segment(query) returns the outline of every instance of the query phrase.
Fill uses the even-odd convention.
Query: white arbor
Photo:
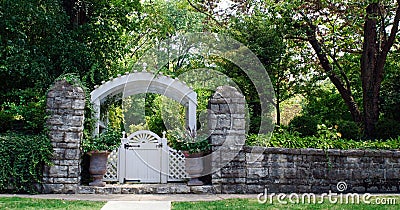
[[[126,73],[125,75],[114,78],[104,83],[91,92],[91,102],[93,105],[96,112],[97,122],[95,131],[95,135],[99,133],[100,125],[100,104],[106,100],[107,96],[113,96],[122,93],[123,98],[142,93],[154,93],[163,95],[176,101],[183,105],[186,109],[186,126],[192,130],[196,131],[196,117],[197,95],[192,88],[188,87],[185,83],[173,78],[159,74],[144,71],[142,72]]]
[[[124,180],[135,179],[145,182],[156,182],[160,179],[160,183],[165,183],[168,181],[180,181],[186,174],[184,167],[184,157],[180,152],[168,147],[165,138],[157,138],[166,142],[159,144],[163,147],[158,146],[159,142],[145,141],[133,145],[133,151],[126,142],[123,142],[118,151],[113,151],[108,160],[107,172],[106,176],[108,181],[118,181],[123,182]],[[192,130],[196,131],[196,118],[197,94],[183,82],[161,74],[156,74],[144,71],[140,72],[134,72],[113,78],[109,81],[103,83],[91,92],[91,102],[95,109],[97,121],[96,125],[95,134],[100,133],[100,105],[108,98],[122,93],[122,99],[136,94],[145,93],[154,93],[163,95],[176,101],[183,105],[186,109],[186,127]],[[150,133],[155,134],[149,131],[138,131],[127,138],[123,138],[123,141],[136,136],[136,134]],[[153,135],[145,135],[148,137]]]

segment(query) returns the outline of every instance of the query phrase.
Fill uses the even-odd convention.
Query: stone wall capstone
[[[43,193],[76,193],[80,180],[81,151],[80,146],[83,133],[84,114],[85,102],[85,94],[82,88],[70,84],[64,80],[56,82],[47,94],[47,111],[50,115],[47,121],[47,125],[49,130],[49,136],[53,149],[52,166],[45,166],[43,176]]]

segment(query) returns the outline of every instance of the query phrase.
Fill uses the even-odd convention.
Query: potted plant
[[[203,185],[203,182],[197,178],[202,177],[203,165],[203,161],[201,158],[204,154],[210,150],[210,145],[208,141],[208,136],[204,135],[196,135],[195,131],[189,129],[185,130],[176,129],[168,132],[169,134],[169,143],[172,148],[179,150],[183,152],[185,156],[185,167],[186,171],[189,175],[190,179],[188,185],[192,186],[199,185]]]
[[[107,165],[108,155],[115,149],[119,147],[121,141],[121,137],[120,132],[115,130],[109,129],[100,134],[90,138],[85,139],[82,144],[83,149],[85,153],[87,153],[90,157],[90,161],[89,172],[93,178],[93,182],[88,183],[91,186],[95,186],[104,187],[106,183],[102,181],[102,179],[107,170]]]

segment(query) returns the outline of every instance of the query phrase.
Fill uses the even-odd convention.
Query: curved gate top
[[[105,100],[107,96],[113,96],[122,93],[123,98],[142,93],[155,93],[163,95],[176,101],[185,106],[187,110],[186,119],[187,127],[193,130],[196,130],[196,117],[197,95],[192,88],[188,87],[185,83],[176,79],[160,74],[155,74],[151,72],[145,72],[147,71],[139,72],[136,71],[132,73],[127,73],[124,75],[120,75],[116,78],[111,78],[111,80],[106,82],[102,82],[102,85],[96,87],[96,89],[91,92],[91,102],[93,105],[96,112],[96,118],[100,120],[100,104]],[[96,127],[95,133],[99,133],[99,120]]]

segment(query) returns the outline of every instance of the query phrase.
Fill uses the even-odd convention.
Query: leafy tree
[[[389,53],[396,39],[400,17],[400,7],[399,2],[387,1],[373,1],[369,2],[349,1],[341,2],[319,1],[298,1],[294,2],[280,1],[273,6],[280,10],[283,18],[287,20],[286,25],[288,33],[291,38],[308,42],[314,51],[322,68],[318,70],[323,72],[335,86],[338,91],[341,95],[352,115],[353,120],[357,122],[363,121],[366,136],[373,138],[375,125],[379,117],[379,111],[378,102],[382,80],[384,76],[384,67]],[[343,67],[344,55],[356,53],[361,54],[360,69],[360,75],[362,84],[363,106],[363,110],[362,115],[354,97],[353,90],[353,85],[346,70]]]

